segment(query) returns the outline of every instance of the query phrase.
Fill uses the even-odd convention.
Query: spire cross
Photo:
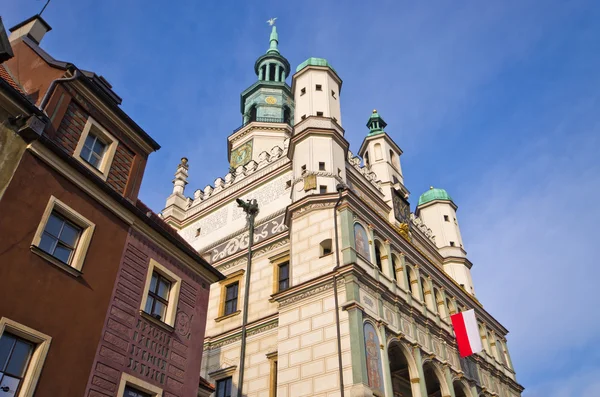
[[[268,20],[267,19],[267,23],[271,26],[274,26],[275,24],[275,20],[276,22],[277,17],[273,17],[275,18],[272,18]]]

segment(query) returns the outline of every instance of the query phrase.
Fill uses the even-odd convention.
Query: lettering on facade
[[[226,225],[229,212],[229,207],[225,207],[210,214],[188,227],[182,232],[182,236],[188,241],[192,241],[198,238],[206,235]],[[195,234],[198,229],[200,231],[198,235]]]
[[[289,178],[289,175],[284,175],[268,183],[264,186],[242,197],[244,201],[251,199],[256,199],[261,211],[263,211],[268,207],[265,207],[285,194],[286,188],[286,182]],[[232,217],[233,221],[245,216],[245,214],[242,209],[237,206],[233,208]]]
[[[248,232],[245,232],[213,248],[211,259],[212,263],[227,257],[247,248],[249,244],[249,237]],[[285,214],[281,214],[275,218],[264,223],[256,227],[254,233],[254,245],[269,238],[277,234],[284,232],[287,228],[284,223]]]
[[[167,361],[172,344],[172,337],[163,331],[156,327],[151,325],[145,321],[138,319],[135,330],[133,334],[129,360],[127,367],[140,375],[158,382],[164,384],[168,365]]]

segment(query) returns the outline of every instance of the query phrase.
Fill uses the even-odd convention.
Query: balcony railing
[[[252,122],[274,123],[284,123],[288,125],[292,126],[291,121],[289,120],[284,120],[284,118],[268,117],[255,117],[257,118],[253,120],[249,120],[233,131],[233,133],[237,132],[238,131],[247,125]]]

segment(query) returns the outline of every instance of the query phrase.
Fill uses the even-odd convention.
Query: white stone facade
[[[421,208],[421,218],[403,210],[408,193],[402,182],[399,147],[384,133],[363,146],[375,154],[375,143],[382,143],[381,164],[376,167],[364,166],[360,157],[353,156],[343,135],[339,99],[341,79],[329,66],[308,64],[293,77],[295,114],[294,127],[281,123],[250,122],[229,137],[236,148],[236,139],[263,139],[269,130],[278,144],[252,155],[252,160],[194,193],[193,197],[184,197],[188,167],[179,170],[162,216],[228,279],[211,287],[201,376],[214,383],[231,378],[232,394],[237,396],[246,277],[250,277],[243,395],[248,397],[349,396],[427,396],[437,392],[443,397],[520,396],[522,387],[517,383],[506,345],[507,330],[486,311],[473,295],[468,263],[457,223],[448,232],[435,222],[433,213],[453,209],[448,215],[455,218],[455,206]],[[467,359],[459,359],[449,315],[474,307],[479,322],[484,351]],[[260,210],[256,220],[251,275],[247,270],[248,233],[245,215],[234,199],[256,199]],[[449,238],[456,238],[462,258],[453,262],[443,251]],[[299,87],[312,87],[317,81],[323,87],[314,95],[306,91],[300,96]],[[201,165],[190,158],[189,171]],[[232,297],[237,282],[237,299]],[[317,106],[324,114],[315,115]],[[372,170],[381,169],[381,177]],[[334,89],[335,101],[329,97]]]

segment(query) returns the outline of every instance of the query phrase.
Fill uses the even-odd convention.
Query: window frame
[[[221,287],[221,291],[219,303],[218,316],[215,320],[217,322],[238,315],[241,311],[240,306],[241,288],[242,284],[241,282],[245,273],[245,269],[241,269],[227,276],[225,280],[220,281]],[[227,287],[235,283],[238,283],[238,289],[237,302],[236,306],[237,310],[229,314],[225,314],[225,309],[226,295]]]
[[[95,224],[52,195],[49,200],[30,246],[31,251],[53,264],[75,276],[79,277],[82,273],[82,268],[95,228]],[[69,263],[65,263],[39,247],[40,243],[48,222],[53,212],[57,213],[63,217],[68,221],[81,228],[82,230],[77,243],[75,247]]]
[[[277,351],[270,353],[266,354],[266,357],[269,361],[269,365],[270,369],[269,374],[269,397],[277,397],[277,381],[278,359],[278,355]]]
[[[218,390],[218,386],[220,382],[229,382],[230,384],[230,388],[231,394],[228,396],[232,397],[234,394],[233,381],[232,376],[228,376],[220,379],[216,380],[215,385],[215,397],[219,397]]]
[[[144,289],[142,293],[142,298],[140,308],[140,313],[151,320],[160,325],[165,324],[173,329],[174,326],[180,294],[180,290],[182,279],[172,271],[152,258],[150,258],[146,278]],[[167,302],[168,302],[165,318],[158,319],[145,311],[145,309],[149,295],[152,276],[155,272],[159,274],[171,282],[171,286]]]
[[[155,397],[163,396],[163,389],[157,386],[143,380],[135,377],[127,373],[123,372],[121,375],[121,377],[117,394],[118,397],[122,397],[124,395],[125,387],[128,386],[136,388],[145,393],[147,393]]]
[[[287,251],[269,258],[273,269],[273,294],[289,290],[291,287],[291,267],[289,251]],[[288,286],[285,290],[280,290],[279,286],[280,280],[280,266],[286,263],[288,264]]]
[[[322,84],[315,84],[315,91],[322,91]]]
[[[78,161],[84,165],[103,180],[106,181],[117,149],[118,143],[117,139],[112,135],[96,121],[90,116],[88,118],[75,149],[73,155]],[[82,157],[81,153],[84,147],[87,138],[90,134],[94,135],[101,141],[107,145],[98,167],[94,166]]]
[[[4,317],[0,318],[0,338],[6,332],[10,333],[34,344],[34,348],[32,353],[26,370],[19,388],[19,393],[14,397],[32,397],[35,391],[51,342],[52,338],[49,336],[17,322]]]

